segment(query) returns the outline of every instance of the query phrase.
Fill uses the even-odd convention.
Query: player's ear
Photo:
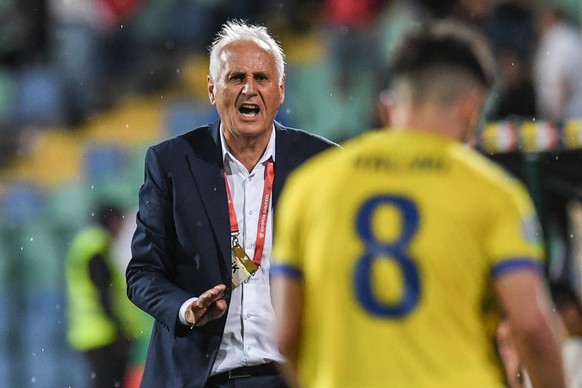
[[[379,120],[382,126],[387,127],[392,126],[392,121],[394,106],[394,93],[389,90],[384,90],[380,92],[376,101],[376,108]]]
[[[464,126],[465,133],[461,138],[466,141],[473,138],[476,134],[477,129],[481,119],[486,97],[485,92],[479,87],[472,87],[459,101],[458,108],[461,122]]]

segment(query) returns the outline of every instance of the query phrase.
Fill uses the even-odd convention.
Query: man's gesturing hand
[[[225,312],[227,308],[227,302],[223,299],[226,288],[225,284],[219,284],[201,294],[198,299],[191,303],[186,310],[185,314],[185,318],[188,324],[198,326],[204,325],[209,321],[220,318]]]

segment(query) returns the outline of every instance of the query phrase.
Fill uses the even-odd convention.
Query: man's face
[[[280,84],[273,55],[252,42],[248,41],[240,41],[226,46],[223,53],[226,59],[216,82],[209,78],[208,83],[208,90],[211,103],[215,105],[221,120],[227,140],[232,137],[239,139],[256,139],[270,133],[275,115],[284,99],[284,79]]]

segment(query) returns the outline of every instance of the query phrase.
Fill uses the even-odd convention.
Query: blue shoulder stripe
[[[303,275],[302,271],[296,267],[286,264],[275,264],[270,267],[270,276],[275,275],[279,276],[280,275],[289,277],[297,279],[302,279]]]
[[[507,259],[500,263],[492,267],[490,273],[493,278],[497,277],[506,273],[518,270],[529,270],[538,272],[542,272],[542,265],[540,262],[528,257],[518,257]]]

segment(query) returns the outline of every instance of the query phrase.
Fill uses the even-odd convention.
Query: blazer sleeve
[[[171,179],[164,171],[159,154],[153,146],[146,153],[144,181],[139,193],[139,207],[136,230],[132,242],[132,258],[129,263],[126,271],[127,291],[129,299],[140,308],[152,316],[174,335],[178,324],[178,311],[183,302],[194,295],[180,288],[171,279],[175,278],[176,267],[174,258],[175,250],[175,232],[173,218],[172,190]]]

